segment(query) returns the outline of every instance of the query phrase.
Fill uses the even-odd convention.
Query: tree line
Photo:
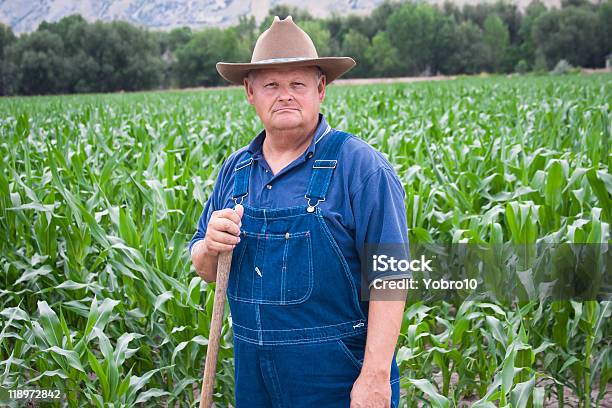
[[[595,4],[585,0],[563,0],[560,8],[548,8],[538,0],[534,0],[524,11],[506,2],[458,6],[448,2],[440,6],[409,2],[384,2],[368,16],[346,15],[319,19],[302,10],[282,5],[273,7],[259,26],[253,17],[241,17],[237,25],[227,28],[209,28],[197,31],[184,27],[166,31],[152,31],[121,21],[89,23],[79,15],[71,15],[53,23],[43,22],[34,32],[16,36],[9,27],[0,23],[0,95],[128,91],[222,85],[226,84],[214,69],[217,61],[240,62],[249,61],[254,44],[259,34],[269,27],[274,15],[283,17],[290,15],[313,39],[320,56],[341,55],[354,57],[358,64],[346,77],[382,77],[445,74],[503,73],[551,70],[561,59],[580,67],[602,67],[612,52],[612,0],[601,1]]]

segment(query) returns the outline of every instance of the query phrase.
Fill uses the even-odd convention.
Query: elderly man
[[[251,63],[217,63],[218,73],[231,82],[243,84],[250,104],[254,107],[265,128],[248,145],[231,154],[222,167],[189,246],[196,271],[207,282],[215,282],[218,254],[224,251],[234,251],[227,292],[234,335],[236,402],[238,408],[277,407],[397,407],[399,399],[399,372],[394,351],[403,315],[404,300],[363,300],[359,295],[362,284],[361,267],[366,243],[408,244],[403,188],[392,167],[382,155],[357,137],[331,127],[319,112],[327,84],[353,67],[356,63],[349,57],[319,58],[311,39],[288,17],[281,21],[277,16],[268,30],[261,34],[254,49]],[[395,279],[399,275],[367,274],[368,284],[377,278]]]

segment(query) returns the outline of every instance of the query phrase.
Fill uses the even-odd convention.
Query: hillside
[[[153,29],[170,29],[181,26],[196,28],[215,26],[223,27],[235,24],[241,15],[254,15],[259,23],[265,17],[271,7],[281,4],[303,7],[317,17],[325,17],[334,13],[349,14],[347,13],[365,14],[370,12],[384,0],[318,0],[314,2],[306,2],[299,0],[165,0],[0,0],[0,22],[10,26],[16,34],[34,31],[42,21],[56,21],[67,15],[78,13],[88,20],[123,20]],[[513,0],[523,9],[531,0]],[[547,5],[558,5],[560,0],[544,0]],[[460,0],[460,3],[476,3],[481,0]],[[440,3],[445,0],[428,0],[432,3]]]

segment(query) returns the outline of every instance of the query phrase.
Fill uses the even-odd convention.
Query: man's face
[[[265,128],[272,131],[288,131],[301,129],[308,130],[313,124],[317,122],[320,105],[325,95],[325,76],[318,77],[318,69],[314,67],[302,67],[298,68],[266,69],[253,71],[244,81],[245,90],[249,101],[254,107]]]

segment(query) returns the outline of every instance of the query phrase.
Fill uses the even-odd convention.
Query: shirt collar
[[[328,134],[331,129],[322,113],[319,113],[319,122],[314,135],[308,148],[301,157],[304,159],[314,157],[316,145]],[[247,148],[247,149],[252,155],[255,160],[263,155],[262,146],[266,135],[264,129],[251,141]]]

